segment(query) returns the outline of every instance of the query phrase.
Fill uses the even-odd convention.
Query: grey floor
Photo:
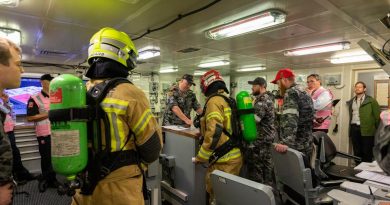
[[[40,193],[38,190],[38,182],[37,180],[33,180],[24,185],[21,185],[16,188],[16,193],[13,200],[13,205],[70,205],[71,203],[71,197],[65,196],[60,196],[57,194],[57,190],[53,188],[48,188],[45,193]]]
[[[17,194],[14,195],[13,204],[14,205],[70,205],[71,203],[71,197],[65,196],[60,196],[57,194],[57,190],[53,188],[48,188],[45,193],[40,193],[38,190],[38,180],[34,180],[27,183],[28,184],[18,186],[16,190]],[[283,204],[280,200],[280,198],[274,192],[275,196],[275,200],[277,205],[279,205]]]

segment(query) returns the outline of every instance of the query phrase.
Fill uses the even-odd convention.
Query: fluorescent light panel
[[[194,74],[194,76],[201,76],[205,74],[207,72],[205,71],[195,71]]]
[[[0,37],[2,37],[6,38],[10,40],[16,44],[19,45],[21,44],[21,33],[20,31],[15,29],[7,28],[0,27]]]
[[[168,67],[164,68],[160,68],[159,74],[160,73],[167,73],[178,72],[178,68],[172,67]]]
[[[15,7],[17,7],[19,4],[19,0],[0,0],[0,6]]]
[[[267,68],[264,66],[256,66],[252,67],[250,67],[242,68],[235,71],[239,72],[244,72],[259,71],[264,70]]]
[[[308,47],[295,49],[285,51],[284,54],[286,56],[295,56],[308,55],[312,54],[328,52],[335,51],[343,50],[351,48],[350,47],[350,42],[337,42],[339,43],[335,43],[320,45]]]
[[[285,22],[286,16],[285,12],[278,10],[274,9],[272,10],[266,11],[249,16],[243,18],[223,25],[215,27],[206,31],[205,33],[206,37],[211,39],[218,40],[255,31],[277,25]]]
[[[155,57],[160,56],[160,50],[154,49],[150,49],[148,50],[144,50],[139,52],[138,60],[139,58],[139,60],[143,60]]]
[[[199,64],[198,67],[205,68],[216,67],[220,66],[229,65],[230,63],[229,61],[225,60],[220,60],[222,61],[218,61],[203,63]]]
[[[359,55],[347,56],[335,58],[331,58],[331,60],[330,60],[332,64],[337,64],[350,63],[357,62],[372,61],[373,59],[370,55],[366,54],[361,54],[363,55]]]

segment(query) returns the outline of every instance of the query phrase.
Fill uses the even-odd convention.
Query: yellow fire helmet
[[[125,33],[109,27],[103,28],[93,35],[90,41],[88,52],[88,62],[90,66],[94,61],[94,59],[101,58],[106,58],[111,59],[120,63],[131,70],[136,67],[136,60],[138,53],[132,41],[129,36]]]

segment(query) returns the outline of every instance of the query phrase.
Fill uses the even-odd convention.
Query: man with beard
[[[246,159],[248,171],[248,177],[249,179],[257,182],[266,184],[273,185],[273,168],[271,156],[271,146],[274,140],[276,133],[275,125],[274,122],[275,118],[274,105],[274,97],[271,92],[267,91],[267,83],[265,79],[260,77],[258,77],[252,81],[247,82],[252,85],[252,94],[255,98],[253,103],[255,112],[255,117],[257,132],[257,136],[255,141],[248,147],[246,155]]]
[[[280,130],[279,143],[275,147],[276,151],[281,153],[286,152],[287,148],[289,147],[303,153],[306,157],[306,159],[310,161],[310,157],[312,152],[313,147],[312,142],[313,142],[312,133],[314,114],[313,102],[311,98],[302,87],[299,87],[295,82],[295,74],[289,68],[285,68],[278,71],[276,76],[272,83],[277,84],[282,96],[284,96],[280,121]]]
[[[370,96],[365,94],[366,90],[366,84],[360,81],[355,84],[355,95],[352,99],[347,102],[349,109],[350,123],[349,135],[352,141],[354,155],[362,158],[362,162],[372,162],[373,158],[374,135],[379,125],[380,119],[380,108],[378,103],[375,99]]]

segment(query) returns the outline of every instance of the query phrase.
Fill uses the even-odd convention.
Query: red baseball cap
[[[280,69],[276,75],[275,79],[272,81],[271,82],[271,83],[276,84],[277,81],[283,78],[286,78],[295,77],[295,75],[292,70],[288,68],[283,68],[285,69]]]

